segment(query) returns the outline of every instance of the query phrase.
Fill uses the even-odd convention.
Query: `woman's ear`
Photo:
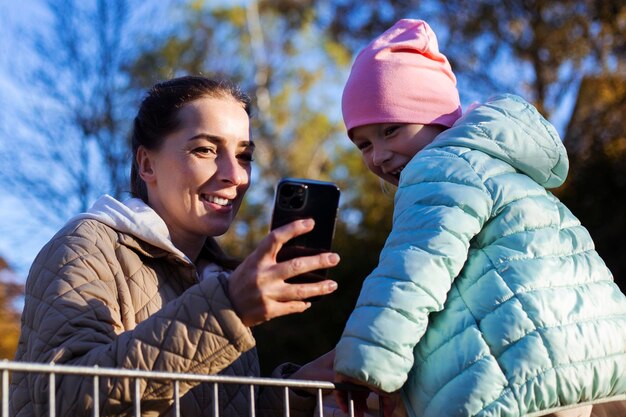
[[[153,168],[152,156],[149,150],[148,150],[143,146],[139,146],[135,156],[137,164],[138,170],[138,174],[146,184],[154,182],[156,178]]]

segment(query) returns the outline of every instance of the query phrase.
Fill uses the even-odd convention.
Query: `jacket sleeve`
[[[50,244],[40,255],[29,275],[22,330],[28,333],[26,351],[20,358],[27,361],[113,368],[190,373],[215,374],[232,363],[243,352],[255,346],[251,331],[240,320],[232,308],[223,284],[219,279],[208,279],[190,287],[178,297],[135,326],[129,326],[120,315],[120,305],[126,302],[113,287],[120,283],[111,276],[121,273],[110,262],[111,257],[101,250],[86,250],[81,239],[62,239]],[[84,415],[93,407],[93,385],[89,378],[57,375],[56,388],[57,411],[59,415]],[[99,382],[102,414],[107,415],[120,415],[131,414],[134,395],[134,381],[124,378],[101,378]],[[172,384],[167,381],[143,380],[140,385],[142,409],[162,412],[171,406],[174,396]],[[29,374],[28,379],[28,392],[37,414],[47,414],[48,379],[47,375]],[[180,382],[181,397],[197,383]]]
[[[429,314],[442,309],[453,281],[466,261],[471,240],[480,230],[489,217],[493,205],[491,197],[480,178],[463,157],[461,148],[427,149],[417,154],[404,170],[396,195],[392,230],[381,253],[378,265],[365,280],[355,308],[349,319],[336,349],[335,371],[387,392],[397,391],[403,385],[413,364],[413,349],[426,331]]]

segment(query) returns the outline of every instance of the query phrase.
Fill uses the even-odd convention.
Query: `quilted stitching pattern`
[[[196,268],[182,260],[123,235],[95,220],[83,220],[66,226],[44,247],[34,262],[26,287],[26,296],[21,335],[16,360],[108,367],[214,374],[259,376],[258,360],[251,331],[242,324],[234,312],[219,280],[208,279],[196,285]],[[12,416],[47,415],[48,377],[15,373],[12,377],[10,411]],[[87,415],[92,405],[92,381],[72,376],[57,376],[57,412],[61,415]],[[132,415],[133,381],[121,379],[101,379],[101,398],[110,398],[100,406],[103,413],[111,415]],[[173,386],[160,380],[141,383],[142,409],[145,415],[166,415],[172,404]],[[210,415],[212,411],[213,386],[181,384],[183,415]],[[246,415],[249,403],[249,388],[223,384],[219,393],[221,416]]]

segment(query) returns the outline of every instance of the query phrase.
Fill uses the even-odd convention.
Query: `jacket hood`
[[[129,234],[154,246],[175,254],[190,262],[189,258],[173,244],[167,226],[160,216],[149,206],[140,199],[136,198],[129,199],[123,203],[108,195],[104,195],[96,201],[89,210],[74,217],[70,222],[81,219],[92,219],[97,220],[122,233]]]
[[[484,152],[495,158],[503,160],[530,177],[545,188],[554,188],[563,184],[568,173],[569,165],[566,150],[555,128],[529,103],[520,97],[508,94],[495,96],[484,103],[473,108],[458,120],[454,126],[440,134],[428,147],[460,146]]]

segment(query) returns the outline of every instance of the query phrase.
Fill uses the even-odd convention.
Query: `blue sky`
[[[15,82],[14,71],[26,62],[29,58],[25,52],[23,31],[40,23],[44,20],[42,10],[38,1],[26,0],[17,2],[9,0],[0,0],[0,108],[4,109],[0,117],[0,132],[6,131],[10,132],[16,124],[16,109],[24,105],[24,92],[19,89]],[[51,235],[47,232],[40,235],[33,235],[29,241],[17,244],[11,236],[4,233],[0,237],[0,254],[15,270],[20,277],[24,277],[36,252]],[[29,221],[26,210],[18,199],[6,194],[0,198],[0,225],[4,231],[8,225],[19,225]],[[11,144],[17,146],[20,144]]]

